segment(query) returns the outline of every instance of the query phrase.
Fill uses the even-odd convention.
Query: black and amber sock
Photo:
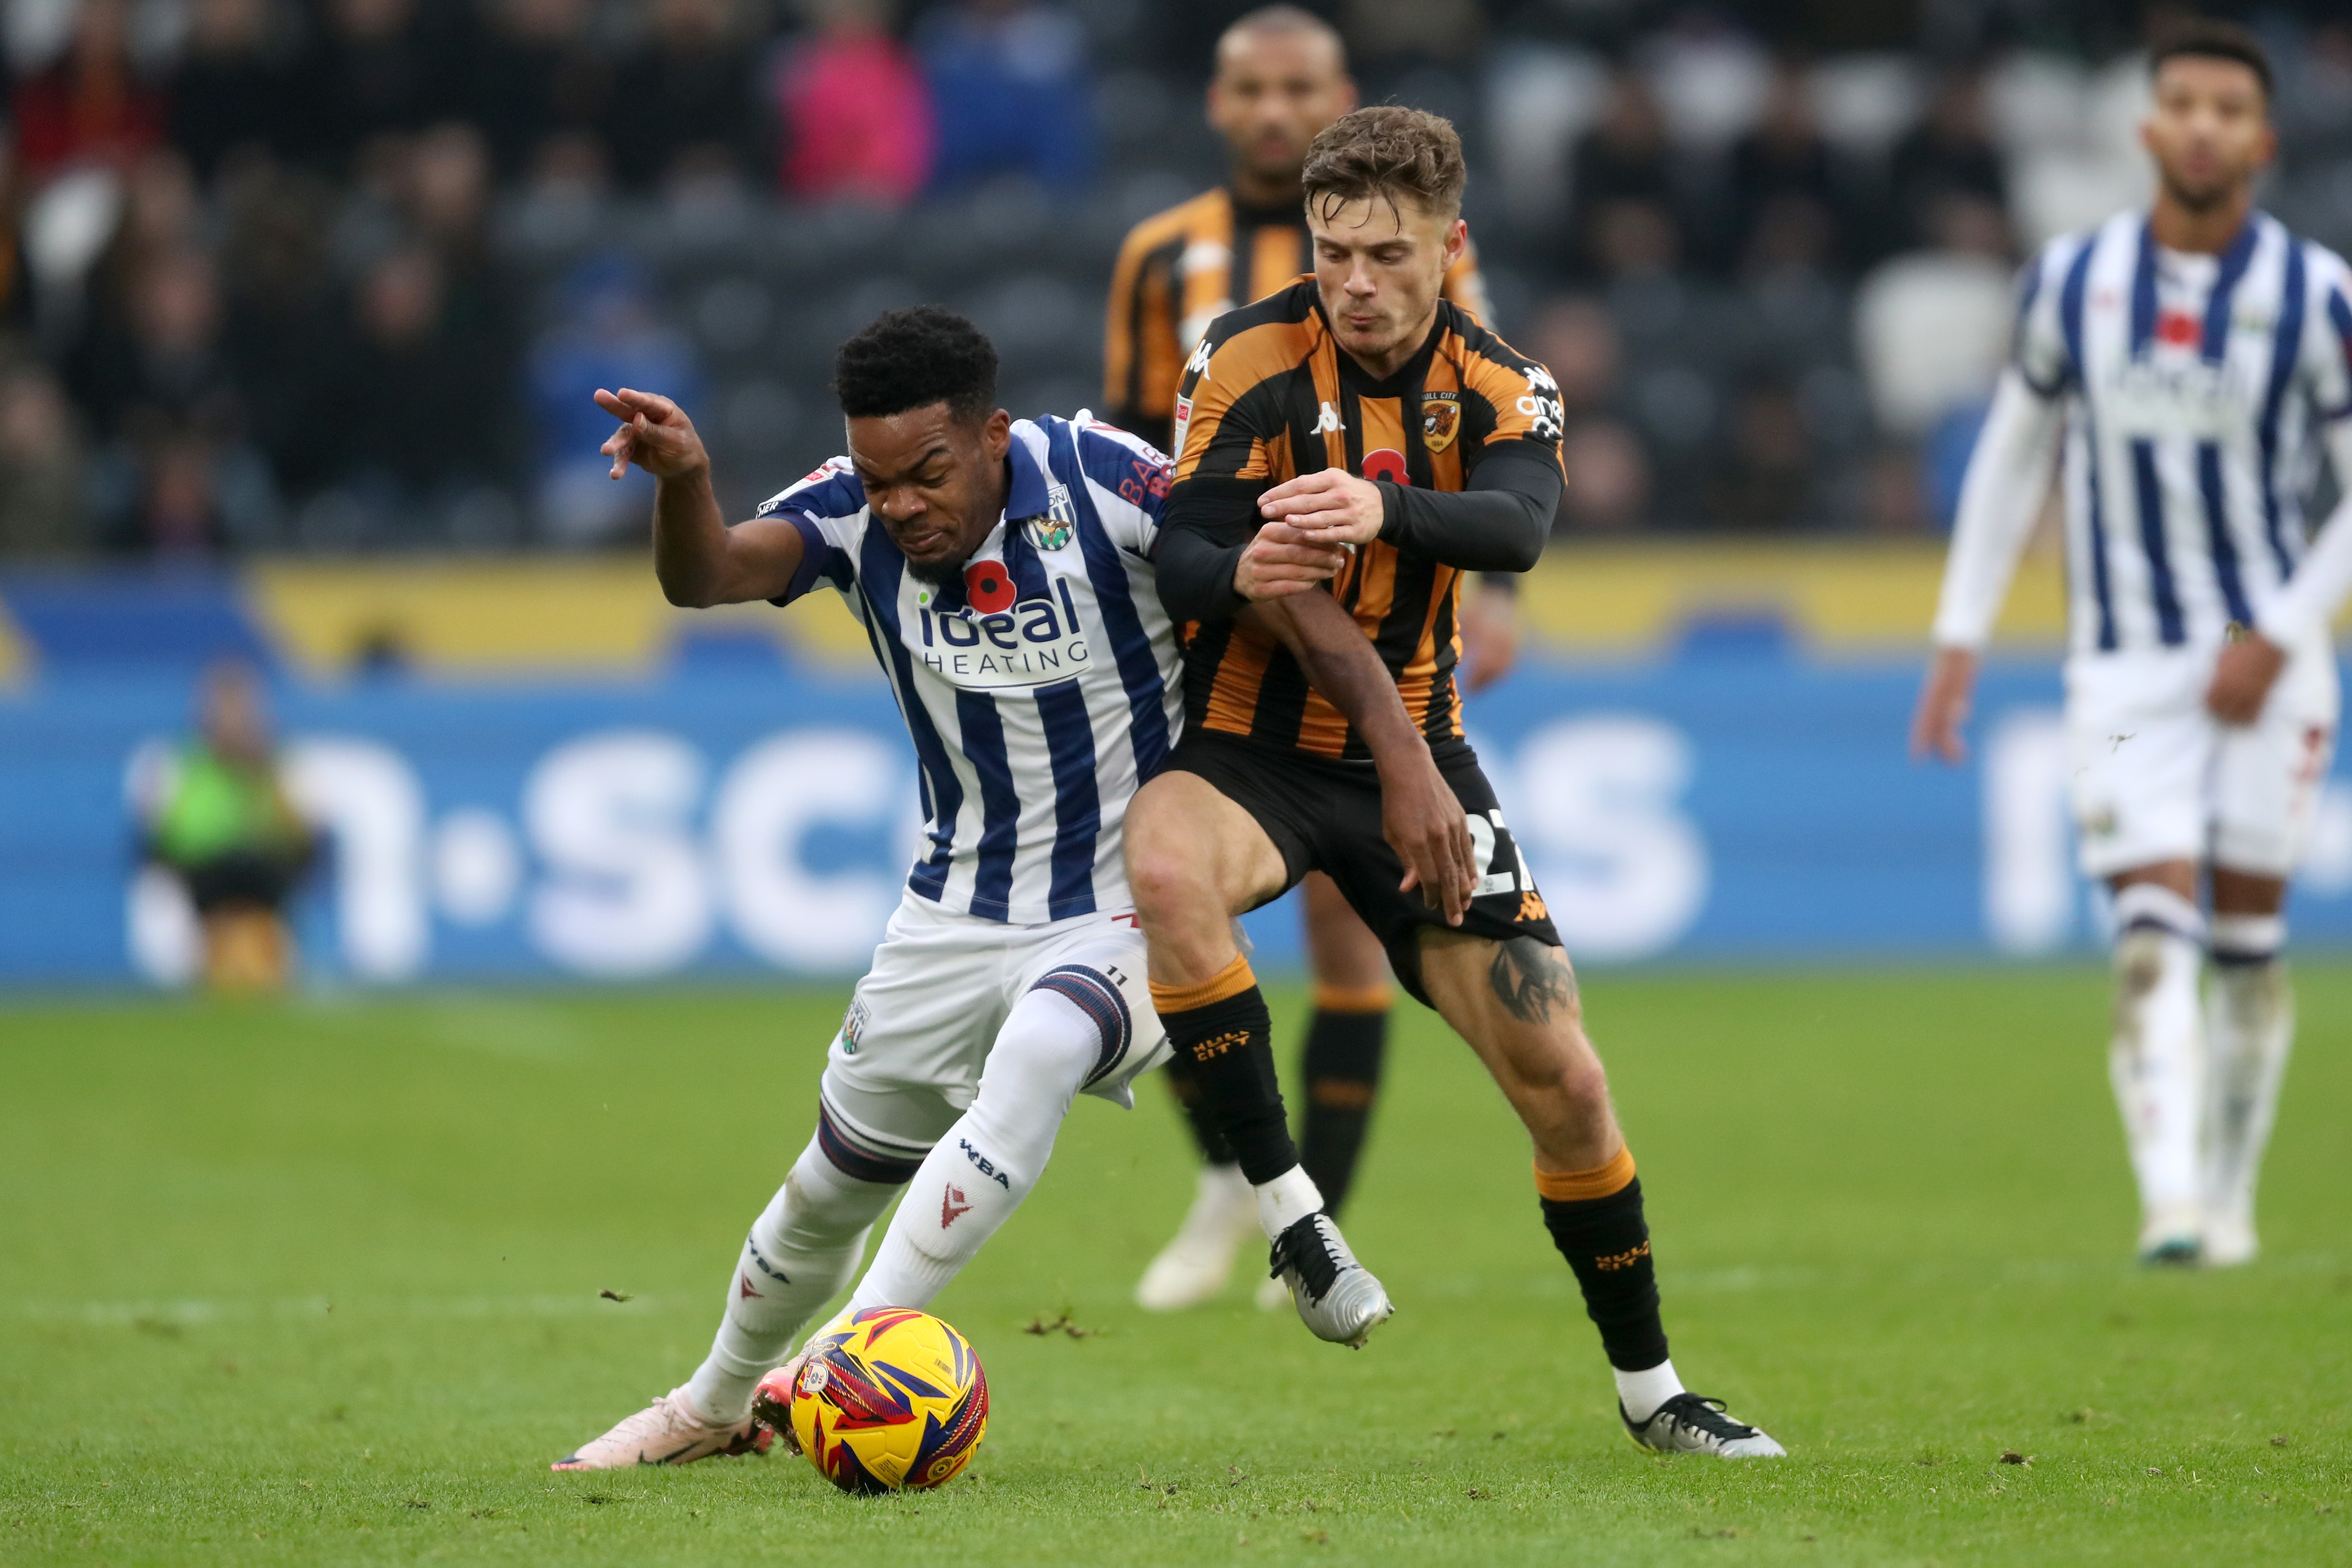
[[[1641,1188],[1630,1150],[1622,1147],[1612,1161],[1591,1170],[1560,1173],[1535,1170],[1545,1226],[1578,1279],[1590,1317],[1598,1327],[1611,1366],[1622,1371],[1640,1371],[1657,1366],[1668,1359]]]
[[[1171,1055],[1164,1068],[1164,1077],[1205,1163],[1230,1164],[1236,1161],[1232,1146],[1213,1121],[1190,1055],[1180,1052]]]
[[[1306,1105],[1300,1145],[1300,1161],[1323,1196],[1324,1212],[1337,1217],[1349,1187],[1365,1139],[1381,1078],[1391,997],[1387,986],[1357,989],[1318,985],[1303,1053]]]
[[[1270,1042],[1270,1013],[1245,957],[1238,954],[1211,980],[1193,985],[1150,984],[1153,1005],[1169,1036],[1174,1056],[1186,1060],[1206,1124],[1224,1139],[1252,1184],[1269,1183],[1298,1163],[1297,1152],[1288,1131]]]

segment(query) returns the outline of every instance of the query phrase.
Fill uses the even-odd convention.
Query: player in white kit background
[[[2110,1066],[2142,1203],[2144,1261],[2237,1265],[2255,1256],[2254,1187],[2294,1035],[2283,905],[2333,752],[2340,703],[2329,623],[2352,581],[2352,508],[2341,504],[2315,533],[2304,512],[2324,452],[2340,493],[2352,488],[2352,285],[2343,261],[2254,207],[2253,183],[2273,157],[2269,65],[2251,35],[2223,23],[2194,22],[2152,50],[2154,103],[2141,133],[2160,176],[2153,206],[2052,243],[2024,271],[2015,345],[1966,479],[1934,634],[1937,650],[1914,724],[1913,749],[1958,763],[1977,664],[2062,452],[2070,636],[2065,677],[2072,803],[2084,870],[2114,890],[2116,1003]]]
[[[1166,1055],[1122,859],[1121,825],[1129,798],[1167,756],[1183,720],[1180,656],[1153,585],[1151,563],[1170,463],[1145,441],[1086,417],[1016,421],[994,405],[995,352],[971,322],[934,306],[889,312],[844,346],[835,369],[850,448],[730,529],[714,500],[707,454],[686,415],[667,398],[624,389],[596,398],[623,426],[604,446],[617,479],[631,461],[656,475],[655,563],[667,595],[681,605],[795,599],[823,584],[838,591],[866,630],[915,745],[929,833],[902,901],[827,1053],[815,1133],[746,1239],[711,1352],[688,1381],[555,1464],[557,1470],[677,1462],[766,1447],[772,1434],[751,1417],[755,1390],[816,1313],[851,1280],[874,1223],[903,1187],[908,1189],[848,1308],[926,1306],[1034,1189],[1077,1093],[1131,1104],[1130,1081]],[[1335,656],[1379,664],[1342,617]],[[1328,1339],[1348,1334],[1318,1326],[1314,1300],[1298,1295],[1301,1315]],[[1309,1212],[1321,1202],[1307,1182],[1298,1199]]]

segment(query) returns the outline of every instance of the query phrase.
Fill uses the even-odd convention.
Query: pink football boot
[[[772,1444],[772,1433],[749,1418],[730,1426],[708,1426],[692,1408],[682,1385],[551,1466],[554,1471],[600,1470],[646,1465],[677,1465],[721,1455],[765,1454]]]

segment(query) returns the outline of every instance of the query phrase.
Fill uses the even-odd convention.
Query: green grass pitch
[[[1790,1459],[1747,1467],[1644,1455],[1620,1435],[1596,1339],[1539,1225],[1520,1132],[1463,1047],[1408,1004],[1349,1233],[1402,1306],[1360,1354],[1314,1342],[1288,1315],[1260,1315],[1238,1279],[1220,1306],[1171,1319],[1137,1311],[1128,1291],[1189,1198],[1190,1173],[1163,1089],[1148,1083],[1136,1113],[1083,1100],[1040,1192],[936,1308],[973,1339],[991,1372],[993,1420],[971,1475],[937,1493],[852,1500],[788,1457],[592,1476],[551,1476],[546,1463],[684,1376],[705,1350],[742,1232],[810,1132],[815,1073],[843,990],[316,999],[270,1005],[59,1003],[0,1008],[0,1562],[39,1563],[2352,1563],[2352,967],[2302,971],[2304,1030],[2266,1183],[2264,1260],[2231,1274],[2139,1273],[2128,1262],[2134,1208],[2105,1078],[2105,975],[2092,971],[1593,975],[1587,1002],[1645,1179],[1678,1368],[1787,1442]],[[1023,1331],[1066,1310],[1088,1337]],[[1290,1055],[1301,1001],[1276,997]]]

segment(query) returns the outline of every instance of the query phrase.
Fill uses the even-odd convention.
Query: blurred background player
[[[1244,15],[1218,38],[1206,115],[1229,147],[1228,182],[1138,225],[1126,237],[1114,273],[1106,325],[1105,416],[1159,443],[1170,443],[1182,365],[1218,315],[1287,287],[1314,266],[1300,184],[1300,168],[1314,136],[1358,103],[1341,36],[1327,22],[1298,6],[1272,5]],[[1391,973],[1378,941],[1321,872],[1308,875],[1301,896],[1306,943],[1314,981],[1314,1008],[1302,1047],[1303,1121],[1298,1154],[1335,1218],[1348,1195],[1378,1092],[1391,1002]],[[1203,1158],[1194,1201],[1176,1236],[1148,1267],[1136,1289],[1139,1304],[1172,1310],[1211,1300],[1227,1284],[1238,1247],[1258,1230],[1255,1200],[1230,1148],[1208,1125],[1188,1062],[1172,1058],[1166,1076]],[[1462,679],[1475,693],[1506,676],[1517,654],[1516,578],[1496,574],[1462,602]],[[1492,320],[1474,251],[1467,245],[1444,277],[1445,296],[1480,320]],[[1278,1279],[1260,1286],[1259,1305],[1272,1309],[1287,1300]]]
[[[2052,455],[2063,435],[2070,640],[2066,676],[2072,801],[2084,870],[2114,891],[2116,1007],[2110,1066],[2143,1206],[2138,1253],[2146,1263],[2242,1264],[2255,1256],[2254,1185],[2294,1030],[2282,908],[2331,758],[2340,702],[2328,625],[2352,579],[2352,526],[2342,505],[2308,544],[2298,487],[2324,445],[2341,489],[2352,476],[2352,293],[2344,261],[2252,207],[2252,184],[2274,156],[2270,64],[2252,36],[2224,23],[2184,24],[2151,51],[2155,100],[2141,137],[2160,174],[2153,206],[2052,243],[2025,270],[2014,353],[1969,469],[1935,632],[1937,647],[1915,721],[1914,748],[1958,763],[1977,664],[2049,486]],[[2201,1019],[2198,983],[2210,951],[2211,984]]]
[[[280,773],[261,683],[250,666],[225,660],[207,669],[200,684],[197,733],[170,757],[150,785],[143,846],[146,857],[181,881],[200,921],[203,981],[215,990],[277,990],[289,980],[295,949],[282,911],[313,858],[315,837],[289,798]]]

